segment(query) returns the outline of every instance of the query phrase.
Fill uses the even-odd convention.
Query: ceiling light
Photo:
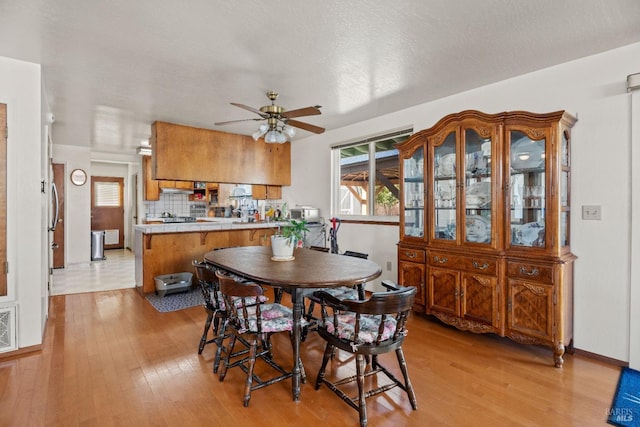
[[[286,142],[288,137],[284,134],[278,129],[272,129],[267,132],[265,136],[265,142],[268,143],[279,143],[281,144]]]
[[[282,144],[290,140],[291,137],[295,135],[295,129],[286,125],[278,126],[278,123],[276,119],[270,120],[269,124],[262,124],[257,131],[253,134],[253,138],[257,141],[260,137],[264,135],[264,141],[267,143],[275,143]]]
[[[520,160],[525,161],[529,159],[530,158],[530,154],[527,152],[523,153],[522,153],[518,156]]]
[[[296,133],[295,128],[294,128],[290,126],[283,126],[282,131],[285,135],[286,134],[289,139],[295,136]]]
[[[259,128],[252,136],[255,141],[256,141],[261,137],[268,131],[269,127],[267,124],[262,124]]]

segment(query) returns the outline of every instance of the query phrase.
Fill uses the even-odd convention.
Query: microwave
[[[307,223],[316,222],[320,222],[320,216],[318,208],[304,207],[299,207],[295,208],[290,208],[290,215],[291,219],[300,220],[306,220]]]

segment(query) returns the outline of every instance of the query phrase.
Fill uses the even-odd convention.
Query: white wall
[[[53,162],[65,164],[65,218],[66,224],[64,228],[65,234],[65,265],[90,263],[90,217],[91,187],[89,178],[86,185],[78,186],[71,183],[69,176],[73,170],[79,168],[85,170],[90,177],[91,172],[91,153],[89,147],[76,146],[59,144],[54,139],[53,152]]]
[[[42,207],[46,205],[47,193],[41,193],[41,181],[47,179],[43,166],[43,128],[41,102],[41,69],[40,65],[0,57],[0,103],[7,104],[8,126],[7,175],[7,255],[9,264],[8,283],[8,296],[0,298],[0,304],[6,306],[17,305],[17,343],[19,348],[42,344],[43,326],[43,280],[46,276],[41,270],[46,267],[47,260],[43,258],[43,233],[46,237],[46,222],[42,218]]]
[[[490,113],[514,110],[541,112],[565,110],[580,118],[573,130],[572,229],[572,250],[578,257],[575,267],[575,316],[574,341],[576,348],[624,361],[629,361],[630,322],[640,322],[637,317],[630,320],[629,299],[631,284],[629,279],[630,215],[630,137],[629,96],[626,91],[626,76],[640,70],[640,43],[490,85],[307,138],[292,142],[292,186],[284,190],[283,197],[292,204],[311,204],[319,207],[326,218],[330,218],[330,144],[390,130],[409,125],[416,131],[430,127],[445,115],[467,109],[475,109]],[[337,236],[341,249],[352,248],[373,254],[371,258],[385,267],[398,239],[398,227],[367,225],[343,224]],[[602,205],[602,221],[582,221],[580,213],[581,205]],[[395,253],[392,258],[395,273],[397,269]]]

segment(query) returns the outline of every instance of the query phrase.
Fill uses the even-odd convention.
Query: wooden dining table
[[[301,368],[299,362],[302,329],[301,322],[304,311],[304,297],[319,289],[346,286],[354,287],[372,280],[381,275],[381,267],[370,260],[301,248],[295,250],[293,260],[281,261],[272,259],[272,249],[267,246],[249,246],[220,249],[208,252],[204,256],[204,261],[215,267],[238,275],[261,284],[282,288],[291,295],[293,307],[293,362],[292,389],[294,402],[300,399]]]

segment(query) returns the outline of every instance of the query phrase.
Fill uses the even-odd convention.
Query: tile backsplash
[[[190,201],[188,194],[172,194],[160,193],[160,201],[144,201],[146,218],[153,217],[160,217],[163,212],[168,212],[173,215],[178,216],[193,216],[202,217],[207,216],[207,208],[206,203]],[[192,206],[198,206],[198,215],[193,215],[193,210]]]
[[[160,193],[160,201],[144,201],[145,218],[157,218],[161,216],[164,211],[176,216],[207,217],[209,209],[213,206],[219,206],[226,207],[231,206],[238,208],[241,203],[246,204],[249,208],[258,209],[263,213],[266,207],[271,206],[277,208],[281,207],[283,200],[254,200],[249,197],[241,201],[232,197],[233,190],[238,187],[243,187],[246,194],[251,194],[251,186],[247,185],[229,184],[220,184],[218,197],[220,202],[219,205],[210,205],[205,201],[197,201],[189,200],[189,194],[175,193]]]

